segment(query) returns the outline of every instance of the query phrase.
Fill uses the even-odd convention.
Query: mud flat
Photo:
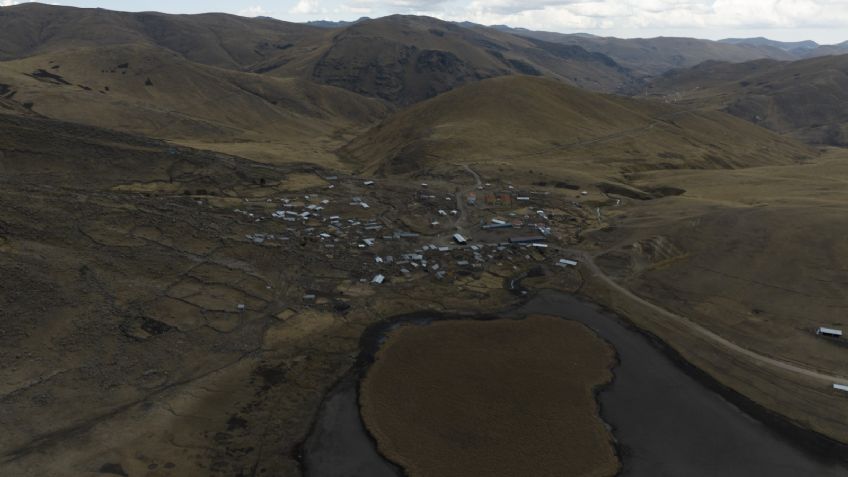
[[[597,395],[601,418],[612,430],[623,476],[743,476],[758,475],[781,476],[848,476],[845,447],[817,435],[793,428],[776,417],[756,412],[717,387],[696,370],[681,362],[650,338],[599,307],[570,295],[554,292],[540,292],[523,306],[503,315],[515,318],[531,315],[551,315],[582,323],[614,348],[619,359],[613,371],[614,377]],[[350,385],[365,375],[374,356],[392,330],[405,323],[425,324],[447,320],[482,320],[481,325],[495,317],[467,317],[423,315],[401,317],[372,327],[361,340],[362,350],[359,363],[327,397],[309,439],[303,446],[303,463],[308,476],[359,475],[354,472],[337,472],[325,466],[323,471],[307,464],[337,457],[335,468],[388,465],[360,418],[356,386]],[[536,475],[536,469],[557,461],[558,456],[551,456],[514,475]],[[411,425],[403,439],[420,439],[416,425]],[[468,380],[496,379],[495,375],[467,375]],[[533,414],[516,402],[515,414],[526,413],[532,420]],[[394,443],[380,441],[380,446],[388,455]],[[390,472],[371,475],[403,475],[399,469],[389,466]],[[431,358],[422,354],[418,359],[423,367]],[[400,382],[418,379],[414,374],[401,378]],[[428,327],[409,327],[409,332],[424,330]],[[411,467],[409,462],[393,455],[398,462]],[[420,413],[417,418],[425,422],[431,418]],[[394,436],[376,434],[381,441]],[[568,442],[562,441],[563,452],[568,452]],[[335,399],[345,401],[346,405],[333,404]],[[346,450],[360,445],[357,452]]]

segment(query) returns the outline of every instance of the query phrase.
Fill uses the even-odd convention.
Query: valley
[[[692,420],[712,437],[732,428],[741,447],[760,441],[757,459],[779,448],[781,469],[811,469],[843,476],[848,435],[848,396],[833,384],[848,384],[848,345],[816,333],[818,328],[846,329],[848,304],[848,149],[844,149],[844,56],[819,56],[821,46],[772,43],[602,39],[442,21],[400,14],[329,27],[220,14],[171,15],[27,4],[0,8],[0,360],[1,474],[162,476],[353,475],[326,463],[370,452],[379,469],[416,475],[562,475],[647,475],[655,448],[680,446],[668,469],[687,469],[693,441],[671,442],[662,425],[650,436],[633,431],[649,425],[621,404],[638,395],[648,417],[656,409],[634,383],[641,379],[660,387],[665,375],[689,396],[686,406],[661,387],[652,390],[683,416],[693,416],[700,405],[712,419]],[[731,446],[709,445],[726,470],[739,458]],[[358,423],[354,452],[338,451]],[[693,475],[711,475],[707,461]],[[562,453],[559,441],[580,442]]]

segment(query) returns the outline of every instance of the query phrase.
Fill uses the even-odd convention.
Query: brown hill
[[[311,77],[320,82],[345,88],[358,93],[381,98],[396,104],[407,105],[429,98],[458,86],[486,78],[514,74],[522,74],[554,77],[584,88],[601,91],[622,91],[632,88],[633,80],[629,73],[605,55],[590,53],[579,47],[567,47],[519,37],[487,28],[469,28],[427,17],[395,15],[378,19],[359,22],[338,32],[313,65]],[[291,67],[287,66],[275,71],[286,71]]]
[[[303,153],[335,148],[330,138],[340,132],[373,122],[386,114],[386,107],[381,103],[338,88],[315,84],[298,78],[278,78],[212,67],[189,61],[175,52],[140,44],[82,48],[59,51],[0,63],[0,81],[6,91],[3,96],[43,116],[142,134],[268,160],[298,160]]]
[[[848,53],[848,42],[826,45],[821,45],[814,41],[809,40],[789,42],[783,42],[760,37],[754,38],[730,38],[718,41],[722,43],[730,43],[757,46],[770,46],[778,48],[791,54],[796,59],[801,59],[832,55],[844,54]]]
[[[48,184],[53,187],[73,187],[79,190],[106,190],[121,184],[136,183],[159,183],[184,184],[185,188],[193,191],[200,188],[211,190],[224,189],[251,177],[270,177],[269,168],[239,158],[185,148],[176,148],[163,141],[115,131],[45,118],[0,114],[0,167],[7,193],[24,184]]]
[[[489,77],[511,74],[548,75],[592,90],[619,91],[633,89],[630,73],[600,53],[590,53],[577,46],[563,46],[520,37],[486,28],[469,28],[431,18],[398,15],[355,23],[341,29],[330,29],[263,18],[245,18],[227,14],[170,15],[152,12],[134,13],[29,4],[5,8],[0,13],[0,60],[18,59],[55,52],[60,49],[128,45],[162,48],[199,64],[284,77],[297,77],[344,88],[364,95],[381,98],[396,104],[410,104],[466,83]]]
[[[656,76],[672,69],[690,67],[708,61],[744,62],[759,59],[791,60],[800,58],[799,56],[767,44],[752,44],[744,43],[736,44],[691,38],[667,37],[625,39],[579,34],[567,34],[500,27],[502,29],[517,35],[554,43],[579,46],[588,51],[606,55],[638,75]]]
[[[319,39],[327,34],[323,29],[265,18],[245,18],[227,14],[171,15],[154,12],[131,13],[106,10],[55,6],[33,3],[27,3],[0,9],[0,60],[16,59],[68,48],[136,44],[140,43],[173,51],[194,62],[234,69],[243,69],[268,58],[277,57],[286,50],[289,55],[297,53],[298,45]]]
[[[588,92],[548,79],[518,76],[491,79],[455,90],[402,111],[352,142],[341,151],[344,156],[364,168],[389,173],[400,173],[470,162],[482,167],[544,172],[556,176],[572,171],[603,176],[618,176],[623,173],[656,169],[688,169],[737,168],[768,164],[787,164],[810,156],[810,151],[801,145],[725,113],[690,111],[656,103]]]
[[[807,142],[834,145],[848,145],[848,111],[843,107],[848,100],[848,55],[815,58],[792,62],[782,62],[766,60],[736,64],[710,62],[687,70],[672,71],[650,84],[650,92],[662,99],[702,107],[720,109],[783,134],[790,134]]]

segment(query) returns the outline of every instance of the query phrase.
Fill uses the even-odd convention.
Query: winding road
[[[828,374],[766,356],[740,346],[725,338],[682,316],[671,312],[638,296],[628,289],[614,281],[601,270],[594,261],[592,255],[582,251],[564,249],[560,251],[579,256],[586,269],[595,277],[611,289],[631,300],[635,301],[664,317],[679,323],[695,334],[699,335],[720,347],[750,359],[755,362],[814,379],[831,383],[848,382],[848,377],[841,375]]]

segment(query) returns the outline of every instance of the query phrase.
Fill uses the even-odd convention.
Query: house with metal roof
[[[541,242],[546,241],[546,237],[542,236],[520,236],[516,237],[512,237],[509,239],[509,243],[514,244],[530,243]]]
[[[843,334],[842,330],[835,329],[823,327],[819,327],[816,331],[816,334],[822,336],[833,338],[841,338]]]

